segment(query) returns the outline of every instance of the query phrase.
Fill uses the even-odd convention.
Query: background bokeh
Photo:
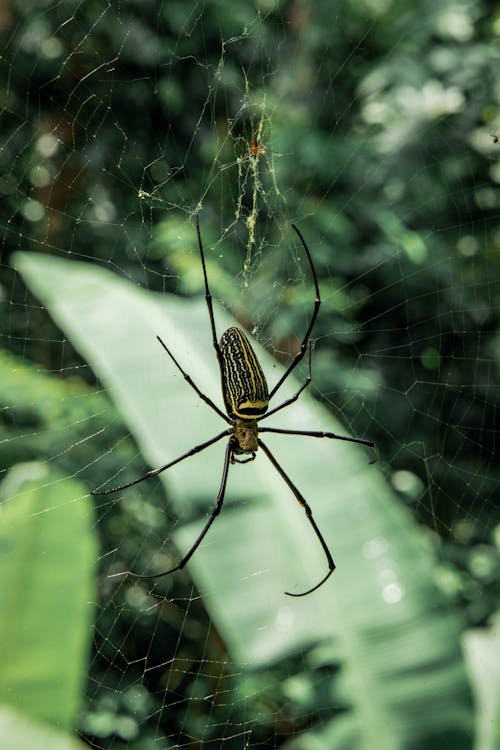
[[[292,2],[22,2],[0,2],[1,129],[0,134],[0,473],[5,524],[1,535],[3,631],[14,658],[0,677],[0,703],[21,711],[0,729],[36,719],[35,733],[61,727],[97,748],[407,748],[494,748],[499,740],[498,606],[500,530],[498,512],[498,377],[500,358],[500,168],[499,6],[481,0]],[[289,224],[299,225],[314,258],[324,303],[314,329],[313,394],[344,432],[375,440],[381,457],[371,476],[363,465],[359,486],[372,507],[363,544],[344,557],[344,604],[304,604],[299,637],[287,651],[269,640],[253,663],[234,634],[262,605],[258,588],[210,591],[201,569],[174,577],[157,590],[107,575],[129,567],[153,572],[178,555],[173,534],[188,520],[199,525],[216,489],[223,449],[182,475],[183,506],[158,479],[120,497],[90,500],[87,491],[113,476],[121,484],[145,472],[154,454],[119,378],[153,368],[140,344],[160,331],[136,320],[144,303],[115,294],[111,276],[169,309],[171,294],[194,305],[204,297],[193,218],[199,212],[213,297],[282,364],[290,360],[307,326],[315,290]],[[398,501],[389,536],[407,543],[407,559],[396,557],[413,610],[396,624],[362,601],[364,573],[356,561],[377,549],[377,523],[392,517],[380,498],[387,491]],[[208,436],[193,427],[203,417],[195,394],[188,391],[182,411],[173,395],[152,403],[173,441],[164,460]],[[216,358],[196,360],[195,346],[210,345],[208,324],[172,303],[172,348],[185,346],[183,364],[203,387]],[[46,707],[37,690],[64,681],[41,636],[54,631],[71,668],[68,706],[56,692]],[[313,505],[314,459],[298,454],[294,477]],[[451,670],[444,684],[418,654],[432,644]],[[289,548],[309,582],[317,567],[303,548]],[[236,529],[262,551],[234,504],[228,514]],[[439,720],[423,721],[437,693],[444,698]],[[251,474],[235,468],[243,498],[252,488]],[[135,380],[138,403],[143,410],[149,393]],[[78,514],[67,531],[62,508]],[[395,643],[416,626],[420,637]],[[121,361],[110,354],[120,335]]]

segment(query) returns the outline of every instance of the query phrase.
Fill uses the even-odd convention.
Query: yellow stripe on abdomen
[[[222,357],[223,395],[227,413],[231,417],[238,417],[242,419],[255,419],[264,414],[267,410],[269,402],[267,385],[264,374],[253,349],[246,335],[239,329],[234,326],[225,331],[220,340],[220,348]]]

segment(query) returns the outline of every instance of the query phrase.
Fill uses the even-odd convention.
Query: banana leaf
[[[0,706],[0,736],[2,750],[88,750],[88,745],[71,735],[52,726],[35,721],[30,717],[8,706]]]
[[[86,496],[85,487],[76,480],[63,477],[51,469],[48,464],[33,462],[15,465],[0,486],[0,643],[0,702],[15,708],[33,719],[71,731],[76,724],[87,672],[93,609],[97,548],[93,527],[93,509]],[[7,746],[0,735],[0,747]]]
[[[311,711],[321,711],[322,721],[306,740],[301,734],[297,747],[352,748],[358,750],[452,747],[456,750],[472,747],[473,713],[470,691],[459,643],[459,622],[433,583],[433,551],[405,508],[397,501],[382,473],[383,462],[370,466],[367,451],[358,445],[329,440],[267,434],[263,439],[310,503],[316,521],[332,551],[338,569],[324,586],[306,598],[289,598],[283,591],[303,592],[326,573],[326,561],[318,541],[300,506],[261,450],[253,462],[231,466],[224,508],[186,568],[233,659],[246,671],[260,669],[305,652],[311,674],[329,668],[328,689],[311,701]],[[219,370],[211,343],[208,316],[203,302],[183,301],[173,296],[148,293],[105,270],[83,263],[29,253],[16,253],[14,263],[28,285],[108,389],[151,467],[160,466],[223,430],[226,424],[194,393],[155,339],[159,334],[202,391],[222,407]],[[171,529],[180,556],[184,555],[198,535],[217,493],[223,464],[224,440],[162,474],[171,507],[180,520]],[[298,401],[263,424],[291,429],[326,430],[345,435],[349,430],[304,392]],[[271,387],[284,370],[256,343],[256,350]],[[275,405],[294,393],[301,383],[290,378],[276,397]],[[231,322],[227,314],[215,308],[219,335]],[[133,490],[148,496],[147,481]],[[120,484],[120,476],[115,476],[109,486]],[[160,582],[166,591],[172,583]]]

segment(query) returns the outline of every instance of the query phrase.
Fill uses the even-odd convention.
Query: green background
[[[0,264],[0,608],[0,738],[14,747],[182,748],[397,749],[494,749],[499,741],[500,674],[498,640],[499,553],[497,427],[500,292],[499,147],[492,135],[500,127],[498,78],[500,13],[493,2],[256,2],[5,3],[1,11]],[[329,430],[375,440],[381,458],[375,466],[359,445],[267,435],[266,442],[309,501],[338,566],[333,578],[312,596],[292,601],[282,592],[306,589],[324,574],[325,559],[300,508],[263,454],[247,466],[231,466],[225,508],[185,571],[153,584],[108,576],[126,569],[150,573],[171,567],[198,534],[217,491],[223,461],[223,441],[158,478],[116,495],[90,498],[88,491],[108,480],[121,485],[215,434],[225,426],[191,391],[155,340],[160,334],[203,391],[220,404],[218,367],[211,346],[193,216],[199,213],[219,334],[233,322],[256,334],[258,351],[271,388],[300,343],[312,310],[315,288],[290,223],[300,226],[315,262],[323,303],[314,329],[313,386],[294,406],[271,419],[277,427]],[[305,375],[305,366],[279,394],[291,395]],[[254,137],[266,153],[250,154]]]

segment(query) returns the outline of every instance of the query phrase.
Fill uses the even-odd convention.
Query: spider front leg
[[[313,313],[307,330],[298,352],[289,366],[278,382],[271,391],[269,396],[270,401],[283,383],[303,358],[306,352],[311,332],[319,312],[321,301],[319,287],[315,269],[308,247],[299,229],[292,223],[292,227],[298,236],[305,250],[310,266],[315,287],[315,299]]]
[[[310,384],[312,380],[312,366],[311,362],[312,354],[312,345],[309,340],[309,344],[307,348],[308,352],[308,374],[304,382],[295,394],[290,398],[283,402],[283,403],[267,412],[260,420],[266,419],[277,412],[293,403],[298,399],[301,394]]]

